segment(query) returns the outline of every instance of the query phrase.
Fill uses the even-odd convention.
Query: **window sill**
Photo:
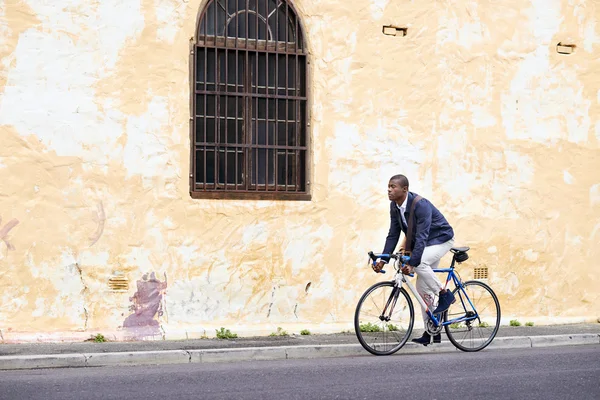
[[[193,191],[189,193],[193,199],[209,199],[232,200],[262,200],[285,201],[289,201],[293,200],[300,201],[310,201],[312,196],[308,193],[297,193],[275,192],[242,192],[222,191],[218,191]]]

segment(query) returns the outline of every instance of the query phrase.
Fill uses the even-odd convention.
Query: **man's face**
[[[400,183],[396,180],[390,180],[388,184],[388,198],[392,201],[399,203],[403,202],[407,195],[408,191],[408,187],[406,186],[401,187]]]

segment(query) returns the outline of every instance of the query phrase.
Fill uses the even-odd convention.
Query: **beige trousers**
[[[436,274],[432,270],[439,267],[440,259],[454,246],[454,238],[442,244],[425,247],[421,259],[421,263],[413,269],[417,276],[416,289],[430,310],[432,311],[437,307],[437,303],[439,292],[443,287],[443,285]],[[421,309],[425,327],[429,318],[425,309]]]

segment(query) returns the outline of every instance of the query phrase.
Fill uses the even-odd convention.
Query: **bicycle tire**
[[[354,320],[355,332],[360,343],[369,353],[376,355],[390,355],[396,352],[405,345],[412,332],[414,324],[414,309],[412,301],[407,292],[402,288],[394,290],[395,282],[391,281],[377,283],[373,285],[364,292],[359,301],[356,308]],[[408,325],[403,337],[399,339],[397,343],[388,349],[385,345],[386,335],[386,328],[394,324],[387,321],[381,321],[382,331],[363,332],[366,333],[381,333],[384,341],[383,346],[383,350],[378,349],[381,345],[369,342],[361,330],[361,313],[365,300],[378,289],[385,287],[391,287],[390,295],[382,298],[386,303],[397,291],[398,295],[394,310],[396,310],[401,299],[405,300],[407,310],[410,314]],[[394,336],[398,339],[398,335],[394,333],[388,333],[389,336]],[[388,330],[387,332],[397,332],[397,325],[394,330]]]
[[[496,295],[489,285],[479,281],[468,281],[463,284],[466,292],[467,287],[472,286],[480,286],[490,294],[496,308],[497,312],[495,323],[495,325],[489,337],[480,345],[476,347],[466,347],[459,342],[455,336],[458,332],[452,330],[451,325],[445,325],[445,331],[448,338],[455,347],[466,352],[474,352],[479,351],[487,347],[494,339],[498,331],[500,325],[501,313],[500,304]],[[463,296],[460,292],[459,294],[460,288],[456,287],[453,291],[457,301],[453,305],[459,304],[462,308],[465,314],[468,312],[465,308],[459,296]],[[444,321],[447,322],[449,313],[452,307],[444,313]],[[479,325],[476,329],[482,328],[482,323],[478,312]],[[473,328],[468,328],[467,332],[472,332]],[[489,326],[483,326],[483,328],[489,328]]]

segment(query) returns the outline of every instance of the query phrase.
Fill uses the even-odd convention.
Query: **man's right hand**
[[[373,270],[377,273],[379,273],[383,267],[386,263],[386,262],[381,260],[377,262],[372,266]]]

